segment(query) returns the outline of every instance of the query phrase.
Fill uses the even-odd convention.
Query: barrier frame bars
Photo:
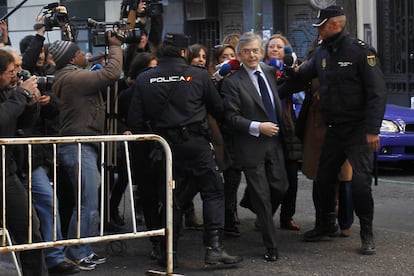
[[[32,214],[29,213],[29,231],[28,244],[8,245],[4,234],[0,248],[0,253],[45,248],[57,246],[63,246],[86,243],[92,243],[119,240],[139,238],[162,235],[166,236],[167,272],[148,271],[154,273],[162,275],[177,275],[173,273],[173,190],[175,185],[172,175],[172,155],[171,150],[166,140],[160,136],[152,134],[144,134],[142,135],[111,135],[89,136],[51,137],[41,137],[18,138],[0,139],[2,164],[2,201],[3,205],[2,216],[2,228],[7,230],[6,219],[5,170],[6,145],[15,145],[20,144],[28,146],[29,168],[29,198],[31,198],[31,188],[32,144],[53,144],[53,163],[54,167],[53,172],[54,206],[53,210],[54,220],[54,229],[53,241],[32,243]],[[101,203],[99,207],[101,214],[104,214],[104,203],[105,167],[105,149],[104,142],[124,142],[125,146],[126,158],[128,177],[128,186],[132,216],[132,232],[128,233],[104,235],[103,231],[104,215],[100,215],[100,227],[99,236],[80,238],[80,221],[78,216],[78,231],[77,238],[56,241],[56,217],[57,215],[56,204],[57,177],[56,179],[57,152],[56,145],[64,143],[78,144],[79,152],[79,157],[81,153],[81,143],[91,143],[95,142],[101,142]],[[131,169],[129,155],[128,142],[137,141],[147,141],[152,140],[159,142],[164,150],[165,156],[166,178],[166,228],[154,230],[137,232],[134,204]],[[79,162],[79,173],[78,186],[80,182],[81,167]],[[32,207],[32,201],[29,201],[29,212]],[[81,192],[78,188],[78,198]],[[81,203],[79,199],[78,206]],[[77,215],[80,216],[80,210]]]

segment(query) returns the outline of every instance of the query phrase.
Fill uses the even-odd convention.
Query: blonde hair
[[[263,60],[268,60],[269,58],[267,51],[267,49],[271,41],[275,39],[279,39],[283,41],[286,47],[287,44],[288,45],[292,46],[288,39],[284,36],[280,34],[274,34],[268,39],[264,46],[264,56]]]

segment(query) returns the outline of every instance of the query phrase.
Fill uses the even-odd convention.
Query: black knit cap
[[[184,49],[188,48],[189,42],[189,37],[183,34],[169,33],[167,33],[164,38],[164,43],[170,45],[175,46],[175,47]]]
[[[56,70],[58,70],[66,66],[74,58],[77,51],[81,49],[79,47],[76,43],[68,41],[55,41],[50,45],[48,49],[50,54],[51,53],[56,64]]]
[[[314,27],[319,27],[323,25],[330,18],[339,16],[344,15],[343,7],[335,5],[331,5],[324,9],[319,10],[317,18],[319,20],[315,23],[311,25]]]

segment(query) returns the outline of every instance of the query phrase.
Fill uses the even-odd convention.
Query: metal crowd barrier
[[[166,236],[167,270],[167,275],[173,275],[173,249],[172,245],[173,235],[173,211],[172,192],[174,188],[174,182],[172,178],[172,156],[170,148],[167,142],[161,137],[157,135],[104,135],[100,136],[84,136],[62,137],[22,138],[0,139],[2,164],[2,185],[3,197],[2,224],[0,228],[7,231],[6,218],[5,175],[5,166],[6,146],[20,144],[27,145],[28,153],[28,191],[29,201],[28,244],[18,244],[12,245],[7,242],[6,235],[2,235],[2,239],[0,247],[0,253],[11,252],[52,247],[57,246],[65,246],[86,243],[92,243],[140,238],[154,236]],[[64,143],[74,143],[78,144],[78,160],[81,165],[81,156],[82,144],[95,142],[101,145],[100,149],[101,161],[100,167],[101,173],[100,206],[100,228],[98,236],[80,238],[80,195],[81,191],[80,186],[80,176],[78,179],[78,219],[77,238],[71,239],[56,240],[56,218],[58,211],[55,204],[53,204],[54,222],[54,236],[53,241],[32,243],[32,194],[31,190],[32,186],[31,176],[32,166],[32,145],[39,144],[52,144],[53,150],[53,176],[54,202],[57,201],[56,191],[59,184],[57,181],[57,145]],[[139,141],[148,141],[149,139],[160,143],[164,150],[165,155],[166,175],[166,228],[155,230],[138,232],[135,219],[135,213],[131,169],[129,155],[129,146],[128,142]],[[125,146],[125,151],[128,180],[128,189],[130,201],[132,221],[132,232],[104,235],[104,208],[105,178],[107,167],[105,163],[106,144],[114,142],[123,142]],[[156,271],[149,271],[153,274],[159,273]],[[79,176],[81,172],[81,167],[79,164]],[[158,274],[166,275],[162,271]]]

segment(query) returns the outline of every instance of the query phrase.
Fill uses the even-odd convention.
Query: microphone
[[[236,59],[230,59],[232,60],[227,60],[220,64],[216,66],[217,71],[213,74],[214,75],[211,77],[217,81],[223,80],[222,79],[233,70],[236,70],[240,68],[240,62]]]
[[[47,9],[49,10],[55,8],[59,6],[59,3],[57,2],[53,2],[55,3],[50,3],[47,5],[43,7],[43,9]]]
[[[285,54],[284,58],[283,59],[284,66],[289,68],[293,68],[294,66],[294,59],[292,55],[290,54]]]
[[[231,70],[238,70],[240,67],[240,62],[236,59],[232,59],[228,61],[228,63],[231,67]]]
[[[91,18],[88,18],[87,21],[87,25],[88,27],[97,28],[101,28],[106,26],[107,25],[103,22],[100,22],[95,20]]]
[[[293,49],[290,45],[286,45],[285,47],[284,45],[284,51],[285,55],[288,54],[292,55],[293,53]]]
[[[285,55],[283,59],[284,65],[290,68],[292,68],[296,66],[297,64],[297,56],[293,49],[290,45],[286,45],[284,48]]]
[[[268,65],[272,66],[278,71],[283,71],[284,67],[284,62],[279,60],[275,58],[272,58],[269,63]]]
[[[90,71],[96,71],[104,68],[103,67],[101,64],[96,64],[94,65],[90,68]]]
[[[218,73],[222,76],[224,76],[231,72],[231,65],[227,63],[225,64],[223,64],[218,71]]]

